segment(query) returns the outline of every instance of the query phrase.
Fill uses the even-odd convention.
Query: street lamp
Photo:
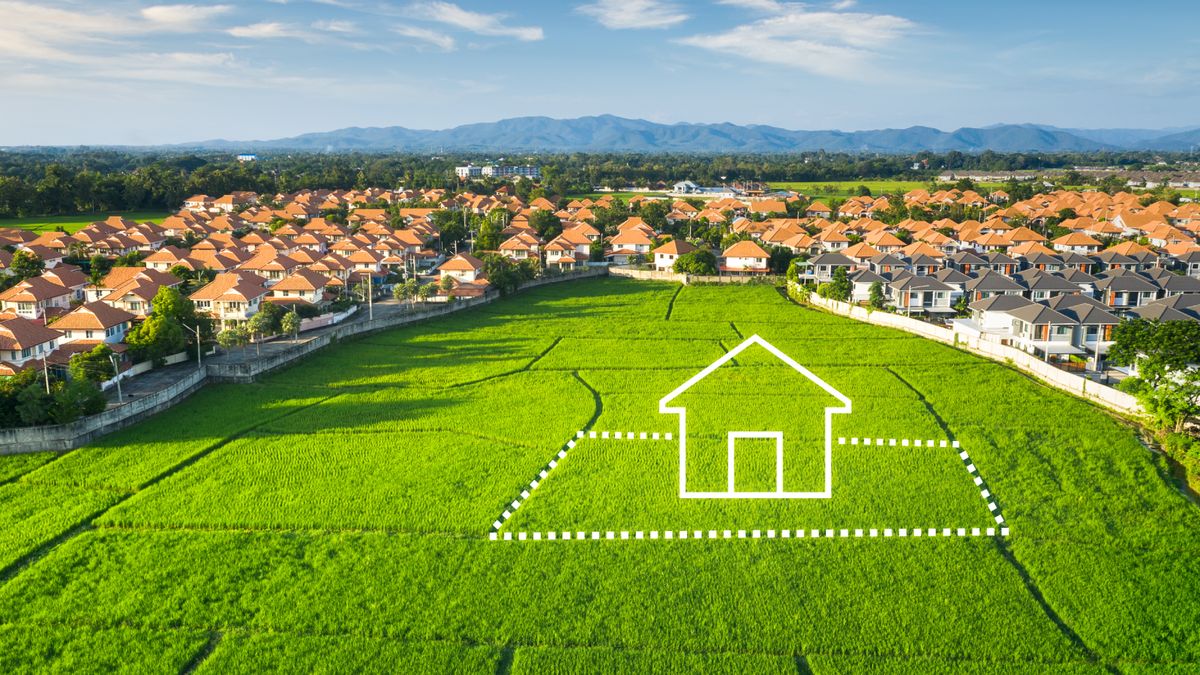
[[[200,328],[198,325],[194,327],[190,327],[185,324],[180,324],[185,328],[194,333],[196,337],[197,365],[198,370],[202,370],[201,353],[201,341]]]

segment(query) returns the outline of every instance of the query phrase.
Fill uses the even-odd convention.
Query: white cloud
[[[392,27],[391,31],[398,35],[409,37],[422,42],[426,42],[431,44],[444,52],[452,52],[455,47],[454,38],[441,32],[413,25],[398,25]]]
[[[666,28],[684,22],[690,17],[676,5],[658,0],[598,0],[594,3],[577,7],[578,11],[593,18],[602,25],[611,29],[649,29]]]
[[[175,5],[156,5],[143,8],[140,12],[141,17],[158,28],[177,31],[196,31],[204,29],[205,25],[210,19],[228,12],[233,8],[229,5],[215,5],[203,6],[188,4],[177,4]]]
[[[339,20],[324,20],[313,22],[312,27],[317,30],[334,33],[345,34],[352,34],[358,32],[358,25],[351,21]]]
[[[718,4],[740,7],[768,13],[782,13],[787,11],[790,7],[799,8],[799,6],[792,3],[784,3],[777,0],[718,0]]]
[[[401,25],[392,27],[393,32],[399,35],[410,38],[430,44],[444,51],[452,51],[455,47],[455,42],[454,38],[446,34],[429,29],[415,26],[405,25]]]
[[[832,9],[836,11],[843,11],[851,8],[857,5],[857,0],[838,0],[831,5]]]
[[[833,78],[866,80],[873,76],[877,67],[877,62],[883,51],[906,33],[915,29],[917,25],[907,19],[891,15],[855,12],[810,11],[800,5],[763,2],[756,0],[725,0],[725,4],[753,5],[765,9],[768,4],[776,5],[773,16],[731,28],[725,32],[692,36],[678,40],[682,44],[749,59],[769,64],[786,66]]]
[[[418,2],[410,7],[415,17],[452,26],[481,35],[492,36],[510,37],[523,41],[539,41],[545,37],[542,28],[534,26],[509,26],[504,23],[505,14],[485,14],[466,10],[453,3],[438,1]]]
[[[234,37],[251,39],[309,38],[310,34],[296,26],[279,22],[268,21],[244,26],[239,26],[228,29],[227,33]]]

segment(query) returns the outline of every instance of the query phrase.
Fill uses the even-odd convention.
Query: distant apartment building
[[[542,176],[541,167],[529,165],[488,165],[478,166],[469,164],[455,168],[456,176],[461,180],[484,177],[503,178],[512,178],[519,177],[539,180]]]

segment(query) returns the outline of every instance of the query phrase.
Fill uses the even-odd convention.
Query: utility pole
[[[185,328],[195,333],[196,337],[197,366],[198,370],[202,369],[201,354],[201,339],[199,326],[191,327],[181,324]]]
[[[108,356],[114,367],[114,378],[118,392],[118,400],[119,404],[123,404],[123,395],[121,385],[119,368],[115,354],[110,353]]]
[[[47,356],[42,356],[43,364],[43,372],[46,392],[48,396],[51,392],[50,390],[50,386],[48,374]]]
[[[369,320],[373,320],[373,271],[369,271],[368,276],[368,293]]]

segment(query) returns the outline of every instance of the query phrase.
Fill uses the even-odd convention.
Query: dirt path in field
[[[1067,639],[1075,647],[1093,664],[1101,665],[1111,672],[1118,672],[1115,668],[1104,662],[1102,658],[1086,644],[1082,638],[1055,610],[1046,599],[1037,583],[1016,556],[1005,537],[1000,537],[993,539],[998,551],[1002,557],[1014,570],[1022,582],[1026,590],[1039,606],[1045,615]],[[887,371],[914,393],[949,439],[957,440],[946,421],[919,389],[890,367],[885,367]]]
[[[672,296],[669,302],[666,314],[664,320],[670,321],[671,316],[673,311],[673,307],[676,300],[679,295],[683,289],[683,285],[680,285]]]

